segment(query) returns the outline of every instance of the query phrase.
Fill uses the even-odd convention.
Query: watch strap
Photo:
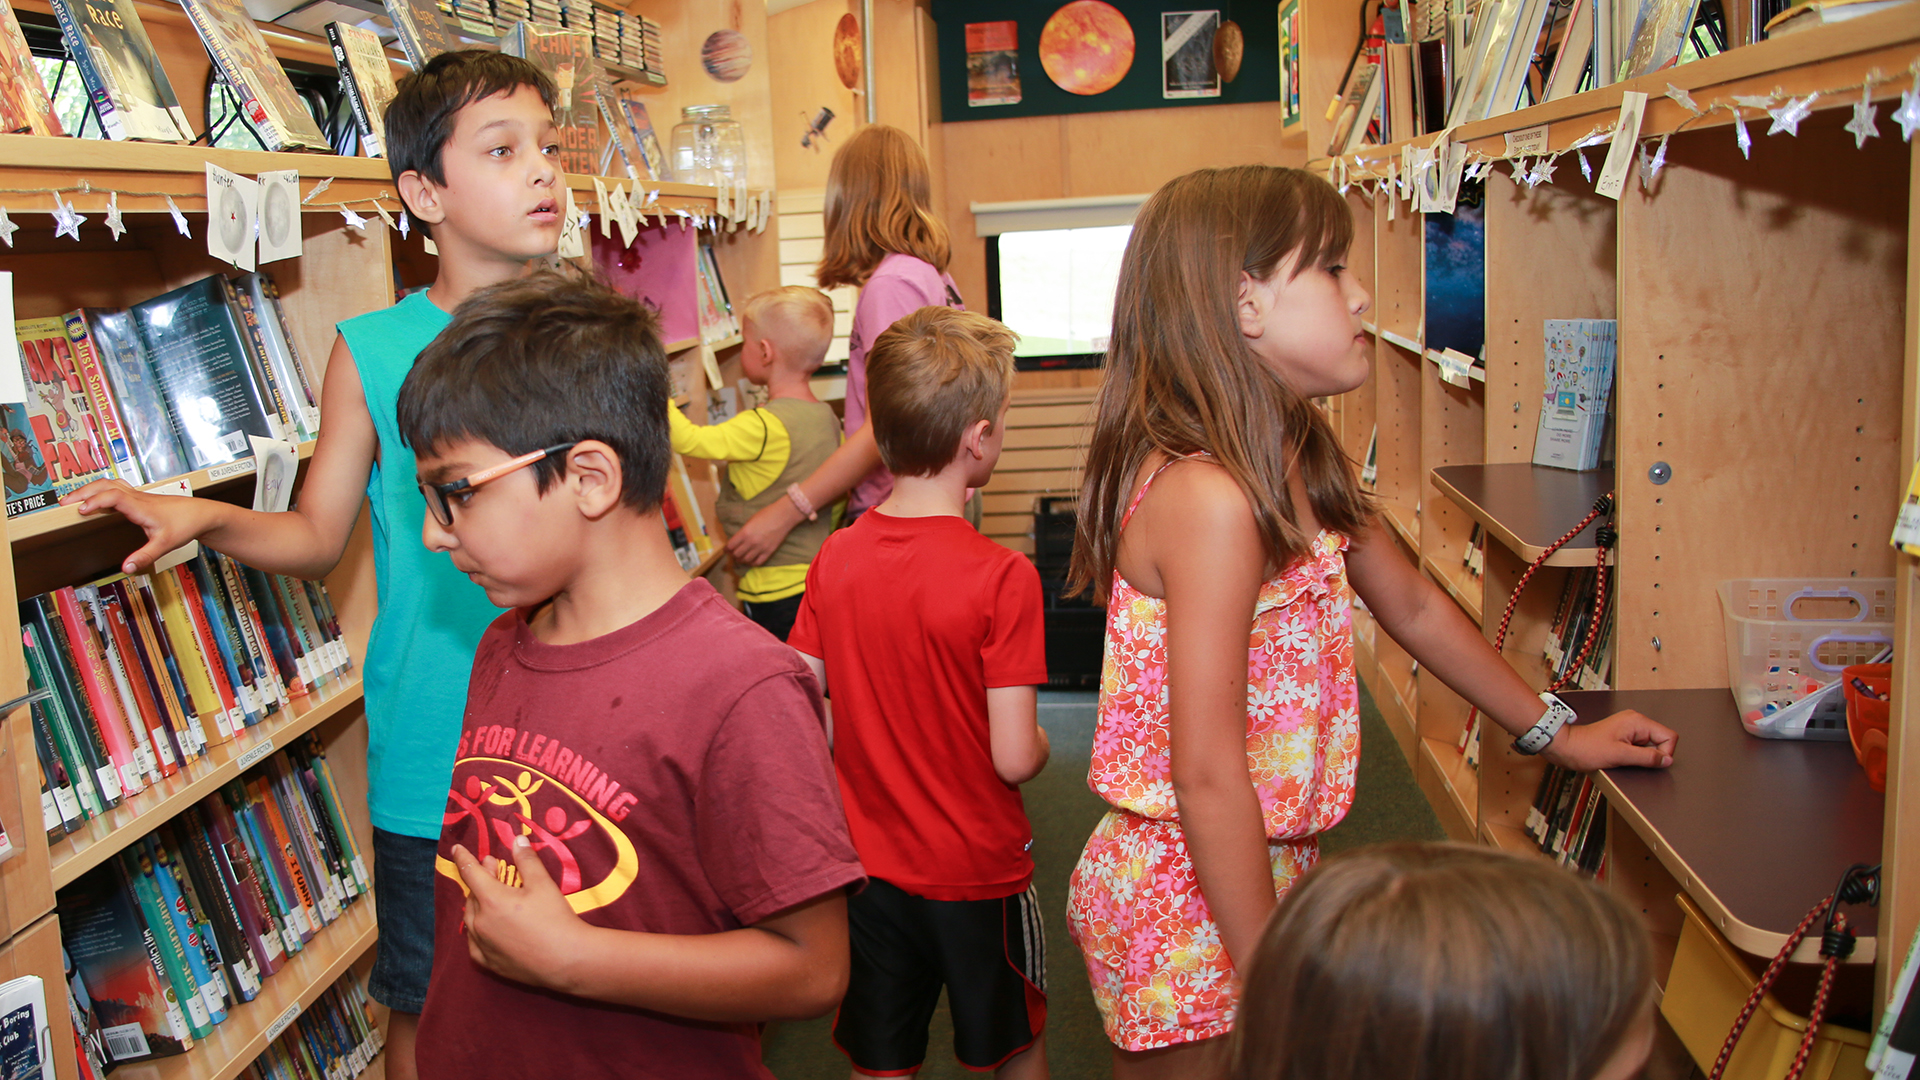
[[[1516,738],[1514,744],[1515,751],[1523,755],[1531,756],[1539,753],[1547,747],[1562,728],[1576,719],[1574,711],[1552,693],[1541,693],[1540,698],[1548,706],[1545,714],[1527,731]]]

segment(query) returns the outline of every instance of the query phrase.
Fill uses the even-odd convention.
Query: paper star
[[[110,194],[109,202],[105,218],[105,223],[116,241],[127,231],[117,201],[117,191]]]
[[[404,209],[400,213],[397,224],[397,229],[402,239],[408,238],[410,231],[410,217]]]
[[[1512,170],[1512,179],[1517,183],[1526,183],[1529,173],[1529,167],[1525,158],[1521,157],[1512,161],[1510,165]]]
[[[1911,141],[1916,131],[1920,129],[1920,88],[1903,91],[1900,106],[1892,115],[1892,119],[1901,125],[1904,141]]]
[[[350,207],[343,206],[339,209],[347,227],[364,233],[364,227],[367,223],[367,219],[353,211]]]
[[[1793,98],[1781,105],[1766,110],[1774,121],[1766,134],[1773,135],[1783,131],[1797,137],[1797,125],[1810,114],[1813,101],[1820,95],[1817,91],[1802,98]]]
[[[175,203],[171,196],[163,196],[166,202],[176,228],[183,237],[191,237],[188,221]]]
[[[1736,135],[1736,141],[1744,159],[1750,159],[1750,155],[1752,143],[1750,132],[1744,119],[1738,109],[1734,109],[1734,123]]]
[[[1687,91],[1668,82],[1666,90],[1666,96],[1685,107],[1693,115],[1698,116],[1702,114],[1701,110]]]
[[[1638,159],[1637,169],[1642,189],[1650,190],[1653,178],[1648,157],[1646,144],[1642,143],[1637,149]]]
[[[13,234],[21,227],[11,221],[4,207],[0,207],[0,240],[4,240],[5,244],[10,248],[14,246]]]
[[[317,196],[329,188],[332,181],[332,177],[324,177],[319,182],[302,200],[302,205],[308,204]]]
[[[1592,182],[1593,176],[1592,167],[1589,161],[1585,156],[1583,150],[1576,150],[1576,154],[1583,176],[1588,182]]]
[[[577,225],[577,229],[583,233],[590,232],[590,227],[592,219],[592,215],[584,210],[580,212]]]
[[[1558,167],[1552,159],[1541,159],[1535,166],[1531,180],[1532,184],[1551,183],[1553,174]]]
[[[1852,117],[1845,126],[1846,130],[1854,135],[1857,149],[1862,149],[1866,140],[1879,136],[1876,123],[1877,107],[1870,102],[1870,86],[1863,89],[1862,99],[1854,104]]]
[[[1657,177],[1665,165],[1669,135],[1663,135],[1651,160],[1647,165],[1647,170],[1643,178],[1643,188]]]
[[[56,238],[63,235],[69,236],[77,241],[79,228],[87,219],[76,212],[74,208],[63,200],[56,194],[54,216],[56,227],[55,233]]]
[[[1778,99],[1778,94],[1768,94],[1766,95],[1735,95],[1733,100],[1740,106],[1745,108],[1764,111],[1772,108]]]

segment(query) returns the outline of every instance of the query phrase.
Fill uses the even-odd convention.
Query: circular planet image
[[[293,216],[291,199],[285,187],[277,184],[267,187],[261,211],[262,231],[271,246],[277,248],[285,244],[290,235]]]
[[[752,62],[752,48],[746,37],[737,30],[723,29],[710,34],[701,48],[701,61],[707,73],[719,82],[736,82],[748,73]]]
[[[844,86],[849,89],[857,88],[861,79],[863,63],[861,35],[857,18],[850,12],[840,18],[835,30],[833,42],[833,54],[836,73]]]
[[[1244,35],[1238,24],[1230,20],[1223,20],[1216,31],[1213,44],[1214,63],[1222,83],[1232,83],[1239,73],[1244,57]]]
[[[1042,28],[1039,45],[1041,63],[1048,77],[1063,90],[1080,95],[1095,95],[1114,88],[1129,71],[1134,58],[1135,40],[1131,25],[1119,10],[1100,0],[1074,0],[1057,9]]]
[[[219,241],[223,249],[230,252],[238,252],[245,237],[250,219],[242,196],[230,187],[222,189],[217,214],[217,225]]]

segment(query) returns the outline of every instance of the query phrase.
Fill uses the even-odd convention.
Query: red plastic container
[[[1873,790],[1884,793],[1888,763],[1891,674],[1891,664],[1868,664],[1845,667],[1841,675],[1846,701],[1848,734],[1854,750]],[[1861,693],[1861,684],[1873,693]]]

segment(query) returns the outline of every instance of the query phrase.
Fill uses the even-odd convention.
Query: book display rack
[[[1585,720],[1631,706],[1682,732],[1676,766],[1663,773],[1621,769],[1594,779],[1608,801],[1604,879],[1644,911],[1660,945],[1662,985],[1682,927],[1681,893],[1752,964],[1762,966],[1848,861],[1883,862],[1881,903],[1852,958],[1852,977],[1882,1002],[1920,916],[1920,713],[1912,693],[1920,668],[1920,564],[1887,544],[1920,438],[1920,196],[1913,147],[1884,113],[1910,87],[1909,67],[1920,55],[1920,6],[1910,5],[1754,45],[1458,128],[1451,136],[1474,152],[1505,159],[1511,134],[1557,153],[1613,122],[1626,90],[1649,96],[1641,136],[1664,149],[1664,167],[1647,179],[1636,163],[1617,202],[1597,194],[1568,155],[1548,183],[1518,183],[1504,160],[1485,177],[1485,381],[1450,380],[1423,335],[1431,311],[1420,215],[1378,183],[1404,146],[1370,147],[1345,161],[1358,234],[1349,265],[1374,292],[1375,377],[1362,389],[1325,403],[1350,455],[1377,464],[1376,490],[1396,539],[1492,639],[1519,575],[1608,490],[1617,494],[1611,691],[1572,695]],[[1744,578],[1890,578],[1897,582],[1891,767],[1884,796],[1869,790],[1845,743],[1769,742],[1745,736],[1730,692],[1719,584]],[[1545,763],[1513,753],[1509,735],[1485,724],[1476,763],[1457,749],[1471,710],[1360,614],[1355,620],[1360,672],[1450,836],[1518,851],[1539,851],[1526,825]],[[1543,321],[1560,317],[1619,321],[1611,464],[1580,474],[1531,464],[1543,376]],[[1316,155],[1330,133],[1318,109],[1338,89],[1356,31],[1349,6],[1305,0],[1300,11],[1304,118],[1286,130]],[[1505,655],[1537,689],[1551,680],[1542,658],[1566,575],[1596,564],[1592,527],[1549,559],[1518,601]],[[1696,117],[1680,102],[1804,94],[1823,91],[1794,135],[1767,136],[1766,115],[1749,116],[1751,153],[1743,153],[1729,109]],[[1883,111],[1878,137],[1861,140],[1846,125],[1864,88]],[[1485,536],[1484,574],[1462,574],[1464,549]],[[1585,152],[1597,171],[1608,149],[1603,138]],[[1342,166],[1324,158],[1309,166],[1340,178]]]

